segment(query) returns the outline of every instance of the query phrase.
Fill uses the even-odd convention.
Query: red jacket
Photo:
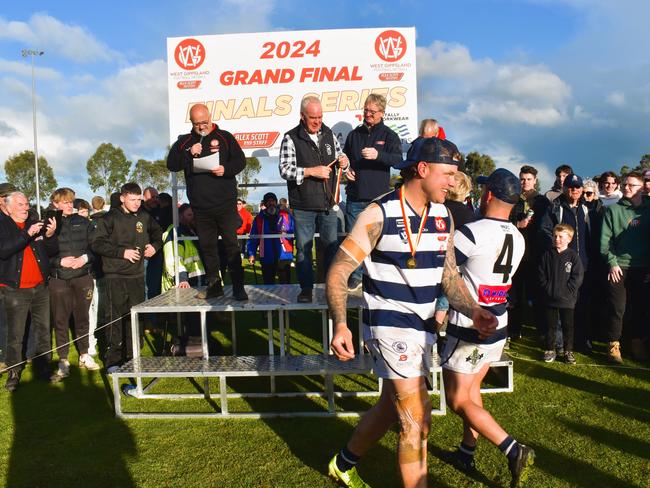
[[[252,226],[253,221],[253,217],[251,213],[247,211],[245,207],[241,207],[243,209],[239,210],[239,214],[242,220],[242,224],[237,230],[237,235],[246,235],[250,233]]]

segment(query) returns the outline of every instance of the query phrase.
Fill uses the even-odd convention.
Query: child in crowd
[[[568,247],[574,235],[574,229],[566,224],[558,224],[553,228],[554,248],[547,251],[542,255],[539,271],[541,285],[544,295],[547,324],[546,349],[543,360],[550,363],[556,359],[555,349],[556,329],[559,314],[562,329],[564,345],[564,359],[567,364],[575,364],[576,360],[573,354],[574,310],[578,296],[578,292],[583,280],[584,270],[580,259],[577,253]]]

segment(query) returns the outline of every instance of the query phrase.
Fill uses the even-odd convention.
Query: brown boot
[[[649,358],[644,344],[643,339],[637,338],[630,340],[630,355],[634,360],[643,362],[648,361]]]
[[[619,341],[614,341],[608,343],[608,349],[607,358],[609,362],[617,364],[622,364],[623,362],[620,351],[620,345]]]

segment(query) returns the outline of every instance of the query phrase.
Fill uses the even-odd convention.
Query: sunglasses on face
[[[590,197],[594,195],[594,192],[590,191],[586,191],[584,192],[585,196],[586,196]]]

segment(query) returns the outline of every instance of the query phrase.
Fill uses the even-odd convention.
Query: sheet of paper
[[[193,158],[193,170],[195,173],[200,172],[210,172],[220,166],[219,152],[211,153],[213,154],[200,158]]]

